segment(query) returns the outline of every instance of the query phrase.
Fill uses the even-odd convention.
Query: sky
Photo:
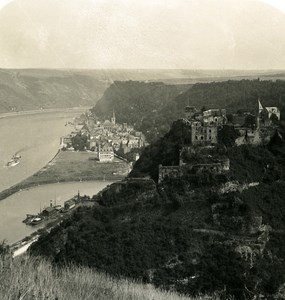
[[[73,68],[106,69],[110,68],[179,69],[285,69],[285,0],[12,0],[0,0],[0,68]]]
[[[272,6],[281,11],[285,13],[285,0],[261,0],[264,2]]]
[[[284,12],[285,14],[285,0],[259,0],[269,4],[277,9],[278,9]],[[0,9],[10,2],[13,0],[0,0]]]

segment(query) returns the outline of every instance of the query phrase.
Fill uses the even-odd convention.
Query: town
[[[66,137],[61,138],[61,149],[69,151],[79,150],[82,151],[88,151],[94,153],[93,158],[101,162],[113,162],[115,156],[125,158],[125,154],[132,153],[130,161],[136,161],[139,157],[140,149],[148,145],[145,137],[143,133],[135,130],[133,126],[126,123],[120,124],[116,122],[115,112],[113,110],[112,117],[108,120],[100,121],[99,119],[93,116],[90,112],[83,115],[79,118],[75,120],[75,130]]]

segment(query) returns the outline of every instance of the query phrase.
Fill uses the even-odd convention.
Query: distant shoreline
[[[65,183],[82,182],[103,181],[113,182],[121,180],[124,178],[118,176],[116,177],[108,177],[103,179],[102,177],[98,176],[96,177],[90,177],[89,179],[79,180],[81,181],[71,180],[59,180],[59,181],[51,179],[44,182],[41,182],[41,184],[35,183],[37,182],[21,183],[17,184],[11,187],[0,192],[0,201],[5,199],[13,195],[13,194],[33,188],[45,185],[60,183],[62,184]]]
[[[88,110],[92,108],[93,107],[72,107],[70,108],[56,108],[44,109],[32,110],[28,110],[13,112],[0,112],[0,119],[8,117],[12,117],[24,115],[38,114],[41,113],[51,113],[70,112],[78,112],[82,111],[83,112]]]

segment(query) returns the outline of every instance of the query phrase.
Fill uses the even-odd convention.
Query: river
[[[74,129],[70,126],[64,126],[68,121],[72,121],[74,117],[79,116],[83,111],[81,108],[76,110],[40,112],[29,114],[21,114],[9,116],[4,114],[0,116],[0,191],[8,188],[37,172],[49,162],[58,151],[60,141],[60,137],[69,133]],[[48,185],[39,187],[20,192],[0,201],[0,241],[6,239],[9,243],[13,243],[31,233],[34,229],[22,223],[27,213],[35,213],[39,212],[40,208],[48,204],[51,199],[56,199],[59,204],[76,194],[79,189],[82,194],[94,194],[106,186],[109,182],[95,182]],[[6,166],[7,163],[16,152],[21,156],[21,161],[17,166],[11,167]]]
[[[82,195],[89,195],[91,196],[95,194],[112,182],[105,181],[95,181],[93,182],[81,182],[63,183],[43,185],[16,193],[5,199],[0,202],[0,241],[6,238],[8,244],[12,244],[42,227],[40,225],[34,226],[25,225],[22,221],[26,218],[26,214],[36,214],[45,207],[49,206],[51,200],[58,205],[63,205],[64,201],[68,200],[79,192]]]
[[[35,173],[43,167],[51,160],[58,150],[61,136],[68,134],[73,128],[70,126],[65,126],[66,122],[71,121],[76,116],[81,114],[82,110],[51,112],[31,114],[25,114],[2,118],[0,117],[0,191],[12,186]],[[6,166],[7,163],[16,152],[22,157],[20,163],[16,166],[10,168]]]

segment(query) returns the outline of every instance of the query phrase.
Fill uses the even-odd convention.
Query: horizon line
[[[251,69],[231,68],[227,69],[223,68],[219,69],[215,68],[83,68],[85,67],[79,68],[63,68],[53,67],[55,68],[49,67],[27,67],[23,68],[13,67],[10,68],[0,67],[0,70],[96,70],[100,71],[109,70],[118,70],[139,71],[162,71],[166,70],[181,71],[247,71],[245,72],[254,71],[267,71],[265,72],[272,71],[285,71],[285,68],[260,69],[259,68],[255,69]]]

